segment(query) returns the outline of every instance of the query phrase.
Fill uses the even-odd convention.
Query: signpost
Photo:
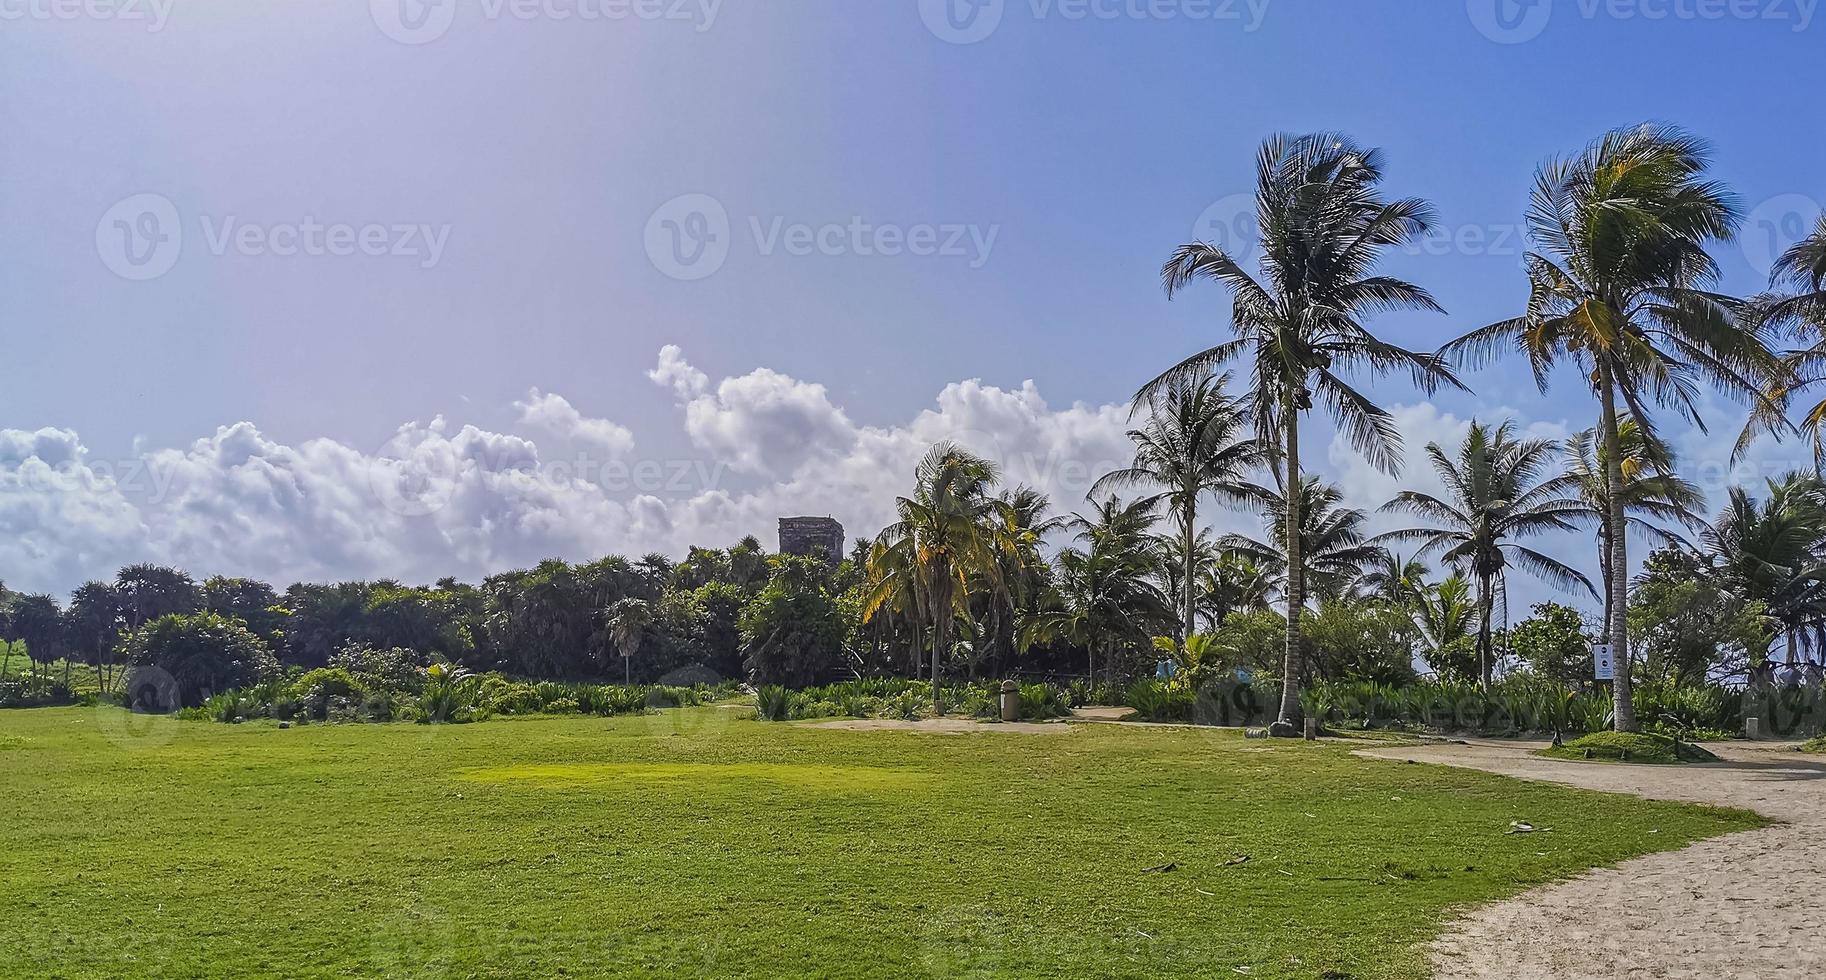
[[[1612,645],[1607,643],[1599,643],[1592,646],[1592,652],[1594,668],[1594,679],[1601,682],[1614,681],[1616,676]]]

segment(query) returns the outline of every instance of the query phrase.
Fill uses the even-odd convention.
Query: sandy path
[[[1432,745],[1365,750],[1361,756],[1442,764],[1643,797],[1749,808],[1784,824],[1703,842],[1679,851],[1647,856],[1472,911],[1448,928],[1433,949],[1437,977],[1578,980],[1605,978],[1818,978],[1826,976],[1826,759],[1744,744],[1710,747],[1727,761],[1703,766],[1665,767],[1567,763],[1530,756],[1533,744],[1482,742],[1466,745]]]

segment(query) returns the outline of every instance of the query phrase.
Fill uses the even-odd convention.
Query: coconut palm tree
[[[1444,312],[1424,288],[1374,272],[1384,252],[1422,236],[1432,223],[1432,208],[1419,199],[1386,200],[1382,194],[1383,166],[1379,151],[1363,149],[1341,134],[1321,133],[1302,136],[1276,136],[1263,143],[1257,158],[1256,213],[1262,259],[1256,273],[1243,268],[1238,257],[1203,241],[1181,246],[1163,268],[1162,278],[1169,297],[1197,280],[1211,280],[1231,292],[1233,338],[1192,355],[1141,390],[1143,399],[1176,382],[1210,373],[1225,362],[1244,358],[1252,369],[1246,404],[1282,490],[1302,487],[1299,417],[1322,401],[1344,435],[1379,468],[1395,473],[1401,457],[1399,433],[1388,413],[1344,379],[1351,371],[1404,371],[1428,393],[1442,383],[1458,384],[1438,356],[1401,349],[1372,335],[1366,321],[1376,313],[1410,309]],[[1294,551],[1289,555],[1283,697],[1274,734],[1292,737],[1300,709],[1299,684],[1302,668],[1301,615],[1306,601],[1306,559],[1299,549],[1302,520],[1297,493],[1285,515]]]
[[[1479,614],[1478,605],[1473,596],[1471,581],[1461,574],[1455,573],[1422,593],[1414,608],[1414,618],[1427,662],[1437,674],[1444,668],[1462,669],[1465,676],[1476,670],[1476,664],[1466,664],[1466,646],[1471,645]]]
[[[1107,474],[1092,487],[1092,496],[1117,489],[1148,488],[1160,491],[1143,502],[1166,504],[1176,526],[1178,567],[1175,576],[1180,604],[1180,644],[1196,632],[1196,583],[1200,566],[1198,510],[1201,499],[1209,495],[1226,504],[1259,501],[1265,493],[1245,476],[1264,460],[1259,441],[1246,436],[1250,423],[1246,405],[1228,393],[1230,375],[1214,376],[1208,374],[1177,377],[1161,387],[1147,404],[1149,416],[1143,427],[1128,432],[1137,449],[1133,466]]]
[[[1753,413],[1750,425],[1746,427],[1746,438],[1758,431],[1784,429],[1789,400],[1826,380],[1826,284],[1826,215],[1822,215],[1813,232],[1789,248],[1776,262],[1771,272],[1772,292],[1756,299],[1752,307],[1757,321],[1768,333],[1783,335],[1801,344],[1783,354],[1783,373],[1769,404]],[[1826,469],[1826,399],[1814,404],[1803,416],[1800,427],[1813,444],[1816,469]]]
[[[1154,584],[1163,556],[1151,529],[1157,521],[1157,500],[1124,503],[1112,496],[1096,506],[1091,516],[1075,514],[1068,525],[1077,530],[1078,547],[1066,547],[1055,557],[1056,580],[1049,600],[1033,616],[1024,635],[1025,642],[1063,642],[1086,648],[1089,678],[1094,682],[1100,652],[1107,680],[1114,682],[1117,651],[1146,645],[1157,630],[1176,619],[1173,600]]]
[[[1672,452],[1664,447],[1650,447],[1643,429],[1627,415],[1619,424],[1619,444],[1622,450],[1623,507],[1627,526],[1664,544],[1692,549],[1692,545],[1665,524],[1680,524],[1696,531],[1706,527],[1697,510],[1705,505],[1705,495],[1696,485],[1671,473]],[[1565,472],[1576,481],[1578,496],[1590,509],[1598,525],[1601,586],[1605,604],[1604,622],[1610,622],[1611,580],[1611,494],[1610,471],[1599,431],[1595,427],[1572,435],[1565,447]],[[1655,470],[1655,459],[1670,463],[1670,472]]]
[[[1273,573],[1261,564],[1245,555],[1232,552],[1220,552],[1217,558],[1203,574],[1200,581],[1200,610],[1208,630],[1216,630],[1231,612],[1265,610],[1271,608],[1271,599],[1277,588]]]
[[[933,629],[931,673],[934,713],[942,712],[939,694],[941,658],[949,648],[957,617],[969,615],[970,588],[974,582],[1001,587],[1000,556],[1015,550],[1007,534],[1003,503],[992,492],[999,476],[995,464],[947,442],[932,447],[916,468],[914,495],[896,499],[897,521],[882,531],[871,559],[871,587],[864,601],[864,619],[872,617],[884,604],[911,587],[919,596],[918,604]]]
[[[1353,588],[1362,596],[1376,600],[1396,609],[1411,610],[1428,588],[1426,580],[1429,570],[1425,563],[1413,557],[1401,557],[1390,551],[1385,551],[1368,562]]]
[[[1566,474],[1547,476],[1557,444],[1549,440],[1517,440],[1512,421],[1493,429],[1474,420],[1454,460],[1435,443],[1428,444],[1427,454],[1446,489],[1446,500],[1420,491],[1402,491],[1382,510],[1405,512],[1430,520],[1435,526],[1396,530],[1377,536],[1374,541],[1421,541],[1416,558],[1437,553],[1443,562],[1467,572],[1477,581],[1479,622],[1477,642],[1481,683],[1489,685],[1493,666],[1491,621],[1496,589],[1511,562],[1558,587],[1584,586],[1596,598],[1596,591],[1582,574],[1559,561],[1516,542],[1551,531],[1572,531],[1587,512],[1584,503],[1568,495],[1576,491],[1576,481]]]
[[[1724,510],[1703,537],[1704,558],[1742,598],[1762,602],[1769,615],[1783,626],[1790,663],[1797,661],[1803,648],[1826,643],[1826,566],[1826,487],[1817,476],[1799,474],[1767,482],[1768,496],[1759,503],[1740,487],[1732,487]]]
[[[1384,562],[1386,556],[1383,548],[1367,541],[1365,512],[1342,506],[1342,492],[1313,478],[1306,481],[1291,503],[1278,493],[1269,494],[1263,540],[1232,533],[1220,540],[1220,547],[1243,559],[1257,563],[1270,572],[1291,612],[1293,591],[1293,555],[1303,556],[1305,585],[1301,596],[1329,601],[1345,598],[1364,573],[1365,567]],[[1300,514],[1300,531],[1292,548],[1286,544],[1287,516],[1291,511]]]
[[[1550,161],[1539,170],[1527,218],[1534,247],[1526,256],[1531,293],[1524,313],[1482,328],[1448,344],[1443,353],[1471,361],[1490,360],[1506,348],[1518,349],[1528,360],[1543,391],[1556,364],[1569,360],[1592,387],[1601,411],[1599,430],[1612,486],[1623,486],[1622,414],[1626,409],[1642,429],[1650,447],[1656,446],[1652,406],[1671,407],[1695,424],[1704,425],[1695,404],[1701,381],[1760,404],[1777,362],[1757,334],[1740,321],[1741,303],[1708,289],[1719,276],[1707,246],[1732,239],[1741,219],[1738,205],[1723,187],[1705,178],[1710,156],[1704,142],[1675,128],[1650,124],[1608,132],[1574,157]],[[1620,667],[1614,688],[1616,728],[1635,730],[1626,621],[1628,578],[1627,533],[1610,538],[1610,615],[1606,631]],[[1627,528],[1626,500],[1615,494],[1609,502],[1611,527]]]
[[[999,667],[1018,651],[1020,625],[1049,585],[1051,569],[1042,549],[1047,536],[1064,526],[1064,518],[1048,515],[1052,508],[1050,500],[1043,492],[1022,485],[1000,495],[1000,532],[1008,546],[998,550],[999,582],[980,582],[985,599],[985,615],[980,631],[989,640]]]

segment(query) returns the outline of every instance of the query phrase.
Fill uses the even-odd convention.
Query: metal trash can
[[[1019,686],[1013,680],[1007,680],[1002,683],[1000,697],[1001,719],[1005,722],[1014,722],[1019,720],[1020,714],[1020,701]]]

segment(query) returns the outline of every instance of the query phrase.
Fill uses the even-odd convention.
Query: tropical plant
[[[181,707],[196,707],[215,694],[246,686],[277,672],[277,664],[264,644],[242,624],[210,613],[168,614],[146,623],[131,635],[127,652],[136,672],[129,682],[133,706],[169,712]]]
[[[1781,625],[1791,663],[1804,648],[1826,646],[1826,526],[1826,485],[1817,476],[1797,474],[1767,482],[1767,495],[1759,504],[1743,487],[1731,487],[1725,508],[1702,538],[1709,570],[1723,577],[1740,596],[1761,603],[1764,610]]]
[[[1679,524],[1696,531],[1705,529],[1705,520],[1697,514],[1705,503],[1705,495],[1696,485],[1672,473],[1673,453],[1664,446],[1650,446],[1647,436],[1633,418],[1626,416],[1619,422],[1619,444],[1622,453],[1621,492],[1626,526],[1665,545],[1690,546],[1686,540],[1666,525]],[[1610,623],[1611,579],[1612,493],[1608,460],[1600,432],[1595,428],[1575,433],[1566,444],[1565,457],[1566,474],[1576,481],[1578,495],[1597,518],[1599,542],[1600,587],[1606,607],[1603,622]],[[1656,470],[1656,460],[1664,462],[1670,471]]]
[[[653,609],[645,599],[624,598],[611,605],[605,612],[607,630],[614,647],[624,662],[624,683],[632,685],[632,665],[635,654],[639,652],[648,629],[654,621]]]
[[[1782,374],[1768,403],[1754,413],[1745,434],[1764,429],[1779,431],[1786,425],[1786,410],[1792,398],[1826,380],[1821,372],[1826,366],[1826,215],[1822,215],[1813,231],[1783,252],[1772,269],[1770,279],[1774,291],[1756,299],[1752,311],[1764,331],[1800,342],[1800,346],[1782,353]],[[1826,400],[1821,400],[1804,413],[1799,427],[1811,440],[1817,469],[1826,468]]]
[[[419,722],[427,724],[443,724],[472,721],[476,698],[477,677],[466,669],[441,663],[431,665],[427,670],[425,683],[419,698]]]
[[[1548,440],[1517,440],[1512,421],[1493,428],[1474,420],[1453,459],[1436,442],[1428,445],[1427,454],[1445,487],[1447,500],[1421,491],[1401,491],[1383,510],[1403,511],[1431,521],[1437,526],[1402,529],[1379,534],[1377,541],[1422,541],[1417,557],[1437,554],[1444,563],[1469,573],[1478,584],[1479,606],[1478,650],[1480,682],[1489,685],[1494,667],[1491,622],[1497,589],[1511,562],[1558,587],[1582,586],[1597,596],[1584,574],[1517,541],[1552,531],[1574,531],[1575,522],[1588,514],[1585,504],[1566,495],[1576,490],[1575,480],[1568,475],[1547,476],[1556,444]]]
[[[1539,170],[1527,220],[1534,249],[1526,256],[1531,295],[1522,315],[1480,328],[1446,346],[1446,355],[1487,361],[1506,348],[1518,349],[1528,360],[1543,391],[1556,364],[1570,360],[1590,384],[1601,406],[1599,429],[1610,486],[1623,487],[1622,413],[1626,410],[1640,426],[1657,471],[1667,472],[1667,461],[1654,459],[1653,405],[1670,407],[1703,426],[1696,402],[1700,380],[1765,406],[1761,392],[1776,375],[1776,361],[1755,331],[1744,328],[1740,302],[1710,290],[1719,273],[1707,246],[1733,238],[1740,219],[1738,206],[1723,187],[1706,179],[1709,153],[1703,141],[1672,127],[1646,125],[1609,132],[1574,157],[1550,161]],[[1628,580],[1627,533],[1614,533],[1609,542],[1612,577],[1606,633],[1619,666],[1614,687],[1615,723],[1620,732],[1635,730],[1626,621]],[[1614,530],[1627,528],[1626,496],[1611,494],[1609,523]]]
[[[1458,384],[1437,356],[1403,349],[1373,336],[1365,322],[1376,313],[1407,309],[1444,312],[1422,287],[1374,271],[1384,253],[1422,236],[1432,224],[1431,206],[1417,199],[1386,200],[1382,194],[1382,155],[1333,132],[1298,136],[1275,136],[1264,143],[1257,157],[1256,215],[1262,259],[1254,275],[1221,247],[1198,241],[1180,247],[1162,269],[1162,278],[1169,297],[1196,280],[1210,280],[1231,291],[1234,338],[1194,354],[1141,390],[1144,398],[1177,381],[1206,374],[1231,359],[1246,358],[1252,373],[1245,401],[1283,493],[1302,487],[1299,418],[1323,401],[1345,437],[1376,466],[1390,473],[1400,469],[1400,435],[1389,413],[1344,379],[1356,368],[1376,374],[1403,370],[1428,393],[1442,383]],[[1282,704],[1275,734],[1292,737],[1300,708],[1301,618],[1306,600],[1306,558],[1299,548],[1303,521],[1297,492],[1284,515],[1290,547],[1285,595],[1287,610]]]
[[[1152,582],[1161,558],[1151,529],[1157,520],[1154,501],[1124,504],[1112,497],[1097,506],[1092,517],[1075,515],[1070,523],[1082,547],[1064,547],[1056,557],[1055,584],[1046,602],[1032,615],[1024,635],[1026,645],[1057,640],[1086,650],[1089,678],[1094,684],[1100,652],[1109,684],[1115,682],[1117,652],[1145,646],[1160,626],[1175,619],[1172,601]]]
[[[1264,456],[1259,442],[1244,435],[1251,424],[1245,404],[1227,392],[1231,377],[1189,374],[1169,380],[1145,404],[1148,416],[1143,426],[1128,433],[1137,448],[1133,465],[1104,476],[1092,488],[1091,493],[1140,488],[1158,491],[1143,502],[1165,504],[1177,527],[1180,642],[1196,632],[1196,583],[1199,572],[1199,503],[1207,495],[1227,504],[1260,501],[1267,493],[1246,479],[1246,474],[1260,464]],[[1134,410],[1140,411],[1145,403],[1137,402]]]
[[[931,674],[934,713],[943,710],[939,700],[941,657],[949,648],[957,617],[968,615],[971,582],[988,582],[993,589],[1002,587],[999,555],[1014,548],[1004,532],[1003,503],[991,493],[999,475],[996,465],[947,442],[931,448],[916,470],[914,495],[896,499],[897,521],[882,531],[870,560],[872,586],[862,608],[865,620],[897,598],[930,622],[933,633]]]
[[[1295,555],[1300,555],[1305,567],[1301,595],[1325,601],[1341,599],[1350,594],[1368,567],[1386,563],[1384,549],[1368,541],[1365,512],[1343,506],[1343,492],[1314,478],[1303,483],[1291,502],[1277,492],[1267,492],[1263,540],[1233,533],[1220,539],[1219,546],[1231,553],[1268,569],[1286,602],[1293,602],[1292,569]],[[1300,532],[1292,548],[1286,544],[1287,514],[1298,512]]]
[[[1415,606],[1414,619],[1423,647],[1422,654],[1435,672],[1448,679],[1473,680],[1480,674],[1475,633],[1478,627],[1479,609],[1470,580],[1461,573],[1454,573],[1423,593]]]

